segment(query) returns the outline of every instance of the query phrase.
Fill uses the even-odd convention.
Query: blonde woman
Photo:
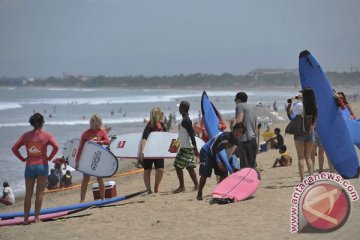
[[[139,160],[143,160],[144,156],[144,150],[146,143],[147,139],[151,132],[158,131],[166,131],[166,129],[163,122],[162,123],[163,117],[163,113],[159,107],[154,107],[150,113],[150,120],[147,124],[143,132],[142,140],[140,145],[139,154]],[[159,192],[159,186],[161,181],[163,177],[164,169],[164,159],[145,159],[143,162],[144,172],[144,183],[148,192],[148,194],[152,194],[151,186],[150,181],[151,171],[154,163],[155,169],[155,182],[154,191],[155,193]]]
[[[100,116],[98,115],[92,115],[90,119],[90,129],[87,130],[82,134],[78,152],[76,158],[76,169],[78,169],[79,165],[79,161],[85,142],[89,141],[93,141],[99,144],[104,145],[108,145],[110,142],[106,131],[103,127],[102,120]],[[89,175],[83,174],[83,178],[81,188],[81,198],[80,203],[84,203],[88,184],[90,177]],[[100,198],[103,200],[105,196],[105,189],[104,182],[102,178],[97,178],[99,185]]]

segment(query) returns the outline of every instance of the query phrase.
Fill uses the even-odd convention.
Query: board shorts
[[[174,166],[178,168],[182,169],[190,167],[192,168],[196,168],[195,160],[195,156],[194,149],[190,148],[181,148],[177,154],[174,162]]]
[[[227,171],[221,171],[216,161],[212,155],[212,154],[203,149],[201,149],[200,154],[200,162],[199,175],[203,177],[211,177],[212,173],[212,169],[214,169],[214,171],[215,175],[224,177],[228,176]]]
[[[152,169],[153,163],[155,167],[155,169],[165,168],[164,167],[164,159],[147,159],[143,160],[143,166],[144,170],[148,170]]]
[[[36,178],[40,176],[48,176],[49,170],[49,169],[48,165],[38,164],[40,165],[34,165],[26,166],[25,170],[25,174],[24,174],[26,178]]]

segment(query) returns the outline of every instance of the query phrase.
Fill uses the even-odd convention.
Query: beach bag
[[[303,135],[307,135],[311,133],[311,129],[312,117],[311,115],[298,115],[293,119],[292,119],[285,129],[285,131],[287,134],[299,136]]]

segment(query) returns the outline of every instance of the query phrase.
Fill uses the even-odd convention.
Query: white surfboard
[[[63,156],[66,161],[67,159],[68,164],[72,167],[74,168],[75,166],[75,160],[79,146],[80,143],[80,139],[72,139],[65,142],[65,143],[63,151]]]
[[[178,133],[162,132],[152,132],[149,136],[146,143],[144,150],[144,159],[175,158],[178,150],[174,151],[172,147],[174,143],[178,137]],[[139,155],[139,150],[142,137],[142,133],[131,133],[121,135],[113,136],[109,147],[111,151],[116,157],[121,158],[137,159]],[[203,140],[197,137],[196,136],[197,147],[199,151],[204,144]]]
[[[109,177],[116,173],[118,166],[118,162],[116,157],[106,148],[94,142],[90,141],[85,143],[79,161],[79,167],[77,170],[84,173],[92,176],[101,177]],[[75,163],[76,155],[79,147],[80,139],[74,139],[65,143],[64,157],[68,162],[71,167],[75,169]]]

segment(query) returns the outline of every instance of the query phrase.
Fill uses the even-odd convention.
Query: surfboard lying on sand
[[[322,144],[325,150],[327,155],[340,175],[346,178],[351,178],[358,177],[359,163],[357,155],[354,147],[356,136],[360,136],[360,123],[354,120],[345,120],[341,111],[335,102],[333,89],[324,71],[314,57],[307,51],[300,52],[299,61],[299,66],[300,80],[302,88],[311,88],[314,92],[318,109],[317,130]],[[354,134],[354,139],[350,136]]]
[[[151,132],[147,140],[144,150],[144,159],[175,158],[177,153],[179,149],[174,145],[177,145],[178,133],[164,132]],[[130,133],[121,135],[113,136],[109,147],[111,152],[117,157],[120,158],[137,159],[139,156],[139,151],[140,145],[142,138],[142,133]],[[196,136],[196,140],[198,151],[204,145],[204,141]]]
[[[87,141],[89,142],[85,142],[82,153],[80,157],[78,171],[82,172],[89,175],[99,177],[109,177],[116,173],[118,166],[118,161],[116,157],[112,153],[110,150],[103,146],[91,141]],[[79,146],[80,140],[74,139],[65,143],[64,153],[64,157],[68,162],[71,167],[75,169],[75,160],[76,156]]]
[[[73,214],[84,210],[87,208],[81,208],[83,209],[78,209],[70,211],[66,211],[54,213],[39,215],[39,219],[42,221],[44,221],[57,218],[64,217],[68,215]],[[23,223],[24,222],[24,218],[22,217],[16,217],[16,218],[5,220],[1,220],[0,222],[0,226],[4,226],[19,225]],[[34,216],[30,216],[32,217],[29,217],[29,223],[34,222],[35,217]]]
[[[209,99],[205,91],[204,91],[202,96],[201,105],[202,114],[203,116],[206,130],[211,139],[212,138],[219,134],[220,131],[218,127],[219,125],[219,118],[216,113],[213,105]],[[218,153],[219,156],[221,160],[226,167],[230,174],[233,172],[233,169],[229,162],[229,160],[227,157],[226,151],[222,149],[222,151]]]
[[[145,190],[124,196],[120,196],[103,200],[99,200],[80,204],[76,204],[64,206],[42,209],[40,212],[41,215],[55,213],[74,210],[77,209],[86,208],[94,206],[100,206],[108,204],[125,200],[130,198],[144,193],[148,190]],[[23,217],[24,216],[24,212],[8,212],[10,213],[6,213],[0,214],[0,219],[7,219],[19,217]],[[33,210],[34,211],[30,211],[30,216],[34,215],[35,211]]]
[[[248,198],[254,194],[258,188],[260,183],[260,175],[255,169],[251,168],[244,168],[230,175],[218,184],[212,192],[212,196],[215,198],[229,198],[238,201],[244,200]]]

